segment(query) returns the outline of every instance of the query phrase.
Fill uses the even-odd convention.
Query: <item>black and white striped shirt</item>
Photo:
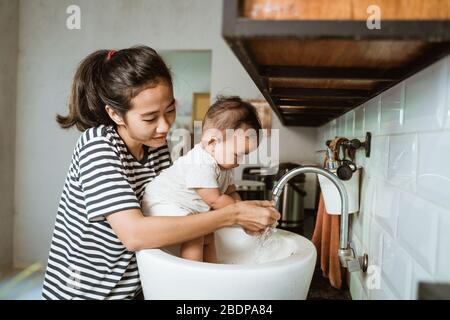
[[[85,131],[77,142],[58,208],[42,293],[43,299],[132,299],[141,289],[135,253],[127,250],[115,234],[105,217],[113,213],[133,208],[139,208],[146,184],[171,164],[170,156],[167,146],[156,148],[144,147],[145,153],[143,160],[137,161],[129,151],[113,126],[102,125]]]

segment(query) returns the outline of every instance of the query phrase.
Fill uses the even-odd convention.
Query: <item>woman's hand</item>
[[[242,201],[235,204],[238,213],[236,223],[240,225],[248,234],[253,235],[259,234],[263,232],[266,228],[275,224],[279,220],[281,216],[279,212],[274,208],[274,203],[271,201]]]

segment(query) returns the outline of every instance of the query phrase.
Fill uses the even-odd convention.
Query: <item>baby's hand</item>
[[[237,223],[245,229],[247,233],[252,234],[257,234],[265,231],[267,227],[270,227],[276,224],[277,220],[279,220],[281,216],[279,212],[273,207],[273,201],[261,201],[255,200],[253,201],[243,201],[237,203],[238,213],[238,219]]]

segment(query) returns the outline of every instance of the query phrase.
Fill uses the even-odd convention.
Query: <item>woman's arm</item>
[[[267,201],[243,201],[214,211],[181,217],[144,217],[139,209],[131,209],[115,213],[107,216],[107,220],[118,237],[129,251],[137,251],[142,249],[157,248],[184,242],[211,233],[218,229],[236,224],[240,225],[250,234],[262,232],[267,226],[273,225],[280,217],[280,214],[274,209],[271,202]]]

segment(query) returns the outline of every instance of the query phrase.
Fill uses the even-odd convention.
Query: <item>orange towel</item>
[[[318,260],[320,259],[320,265],[323,276],[329,279],[331,285],[340,290],[342,283],[342,271],[338,255],[339,243],[340,215],[331,215],[326,212],[323,196],[321,192],[318,209],[316,223],[313,236],[312,241],[316,247]]]

